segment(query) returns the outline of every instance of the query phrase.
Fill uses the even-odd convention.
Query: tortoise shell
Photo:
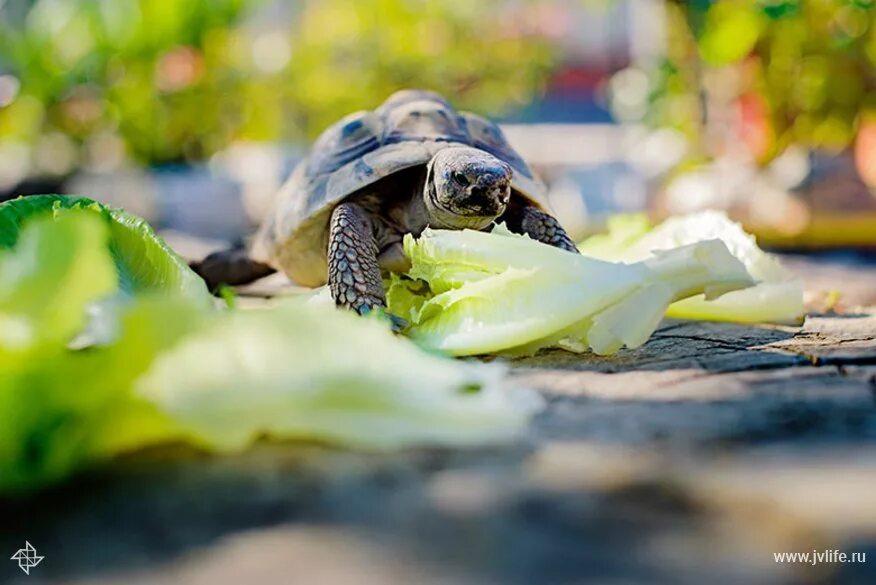
[[[308,157],[299,164],[277,195],[274,208],[261,227],[253,246],[253,258],[282,270],[301,285],[317,286],[325,282],[327,274],[326,252],[330,215],[335,206],[364,188],[397,172],[427,163],[437,151],[449,146],[466,145],[481,149],[508,163],[513,168],[512,187],[516,195],[524,197],[539,207],[548,209],[544,185],[508,143],[502,132],[495,124],[476,114],[457,111],[442,97],[434,92],[419,90],[403,90],[392,95],[374,111],[362,111],[350,114],[325,130],[316,141]]]

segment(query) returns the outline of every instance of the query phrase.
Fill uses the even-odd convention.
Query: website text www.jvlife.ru
[[[862,563],[866,562],[866,552],[855,552],[849,553],[843,552],[837,549],[826,549],[821,551],[815,550],[808,552],[774,552],[774,559],[776,563],[798,563],[814,565],[825,563]]]

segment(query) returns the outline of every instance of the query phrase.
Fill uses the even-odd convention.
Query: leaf
[[[413,265],[407,276],[429,283],[429,293],[414,289],[414,281],[395,280],[389,294],[389,311],[411,317],[410,335],[422,345],[459,356],[498,352],[521,353],[553,345],[612,353],[624,345],[635,347],[649,337],[670,301],[706,291],[712,296],[753,284],[749,275],[721,242],[711,241],[672,250],[648,261],[631,264],[607,262],[573,254],[498,228],[494,233],[426,229],[418,240],[406,235],[404,248]],[[622,311],[626,318],[621,327],[617,325],[613,307],[623,304],[640,312]],[[396,289],[407,287],[405,294]]]
[[[49,484],[113,455],[147,446],[192,437],[157,406],[133,393],[133,385],[159,354],[167,350],[213,314],[191,299],[175,299],[163,296],[136,301],[128,310],[121,325],[122,335],[113,345],[74,353],[62,345],[45,343],[20,356],[14,365],[0,360],[0,493],[19,493]]]
[[[288,301],[270,310],[231,313],[212,321],[171,350],[161,355],[136,385],[139,395],[158,405],[203,444],[221,450],[241,450],[263,433],[273,437],[318,440],[364,448],[385,449],[429,444],[466,445],[503,441],[518,435],[540,402],[529,393],[510,393],[501,386],[503,367],[454,361],[422,351],[408,341],[390,333],[382,323],[319,305]]]
[[[710,239],[720,239],[733,255],[741,261],[758,284],[748,289],[731,292],[716,300],[707,300],[701,296],[695,296],[672,304],[666,313],[671,317],[752,323],[766,322],[792,324],[799,323],[804,313],[802,283],[783,267],[776,257],[765,252],[758,247],[754,238],[720,211],[706,211],[668,219],[661,224],[632,238],[627,237],[629,233],[625,231],[623,236],[612,235],[612,230],[625,225],[626,220],[619,218],[609,223],[609,234],[605,236],[594,236],[581,244],[582,253],[598,258],[630,262],[645,260],[654,256],[655,252]],[[593,238],[601,238],[592,245]]]
[[[150,292],[172,293],[209,302],[210,297],[205,284],[169,246],[160,239],[146,221],[121,210],[111,208],[83,197],[62,195],[40,195],[20,198],[0,204],[0,248],[10,248],[15,246],[23,225],[33,218],[45,215],[60,218],[70,209],[84,210],[92,213],[104,221],[109,231],[108,248],[113,258],[117,274],[119,289],[127,296]]]
[[[0,249],[0,361],[3,352],[24,351],[44,341],[66,343],[83,325],[86,317],[84,307],[88,303],[113,294],[117,289],[115,272],[106,249],[107,229],[98,218],[89,216],[70,216],[54,220],[50,217],[37,218],[23,233],[14,252]]]

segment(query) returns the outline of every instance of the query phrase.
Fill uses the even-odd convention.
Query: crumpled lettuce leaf
[[[95,216],[71,220],[65,217],[55,221],[50,217],[38,218],[21,237],[14,253],[0,251],[0,353],[0,359],[28,349],[42,342],[66,342],[86,322],[82,308],[85,304],[113,294],[117,287],[115,273],[112,264],[106,262],[106,228]]]
[[[647,261],[629,264],[607,262],[573,254],[512,233],[500,225],[491,233],[426,229],[418,240],[408,235],[403,244],[412,266],[406,278],[395,278],[388,292],[389,311],[411,320],[410,334],[422,345],[460,356],[499,352],[531,353],[542,347],[557,345],[573,351],[591,350],[601,354],[613,353],[623,346],[634,347],[643,344],[654,330],[669,303],[694,294],[706,293],[710,298],[754,283],[742,264],[731,255],[720,241],[708,241],[667,251]],[[427,283],[430,291],[423,294],[421,281]]]
[[[109,232],[107,244],[115,266],[120,291],[127,296],[157,292],[188,297],[208,302],[210,295],[203,280],[157,235],[146,221],[124,211],[108,207],[84,197],[65,195],[40,195],[23,197],[0,204],[0,250],[14,247],[19,238],[22,225],[38,216],[62,217],[70,210],[85,210],[99,218],[107,225]]]
[[[146,337],[142,329],[126,330],[128,340],[111,346],[75,352],[58,345],[43,345],[20,357],[16,366],[0,363],[0,493],[19,493],[60,480],[72,473],[118,453],[184,437],[185,433],[174,420],[151,403],[136,396],[131,390],[133,383],[169,340],[183,333],[193,313],[204,309],[190,300],[176,301],[164,297],[155,301],[156,305],[148,323],[150,330],[160,334],[152,338]],[[173,311],[170,305],[181,302],[185,310]],[[137,302],[134,312],[144,310]]]
[[[0,251],[0,493],[20,492],[55,481],[103,456],[178,434],[171,419],[131,392],[131,385],[153,358],[209,311],[203,303],[189,298],[162,295],[160,301],[137,301],[125,316],[123,340],[107,348],[95,348],[80,352],[69,351],[68,343],[86,324],[88,308],[118,292],[118,277],[108,245],[109,227],[98,215],[83,210],[53,216],[46,213],[27,222],[13,248]],[[154,307],[147,319],[136,320],[137,316],[150,307]]]
[[[404,339],[391,334],[382,322],[327,308],[289,301],[270,310],[234,312],[214,321],[186,338],[179,346],[160,356],[135,386],[139,395],[158,405],[207,446],[222,450],[240,450],[261,434],[286,438],[302,438],[376,449],[425,444],[462,445],[506,440],[520,432],[539,402],[528,393],[510,393],[500,387],[505,370],[500,366],[455,361],[424,352]]]
[[[655,252],[710,239],[718,239],[725,243],[732,254],[741,261],[758,284],[750,288],[729,293],[716,300],[708,300],[698,295],[672,304],[667,312],[668,316],[680,318],[749,323],[767,322],[789,324],[799,324],[804,314],[802,283],[785,269],[776,257],[761,250],[753,237],[745,232],[740,225],[730,220],[722,211],[705,211],[668,219],[656,227],[651,228],[643,215],[616,216],[608,222],[609,233],[588,238],[579,247],[582,253],[591,257],[614,261],[633,262],[648,259]]]
[[[607,223],[607,232],[593,235],[577,245],[580,252],[587,256],[612,261],[623,261],[623,257],[618,252],[626,249],[649,231],[653,226],[646,213],[628,213],[609,216]]]

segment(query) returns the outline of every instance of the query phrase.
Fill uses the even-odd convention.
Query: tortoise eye
[[[467,187],[470,183],[469,179],[465,175],[464,173],[457,171],[453,171],[451,175],[452,181],[461,187]]]

